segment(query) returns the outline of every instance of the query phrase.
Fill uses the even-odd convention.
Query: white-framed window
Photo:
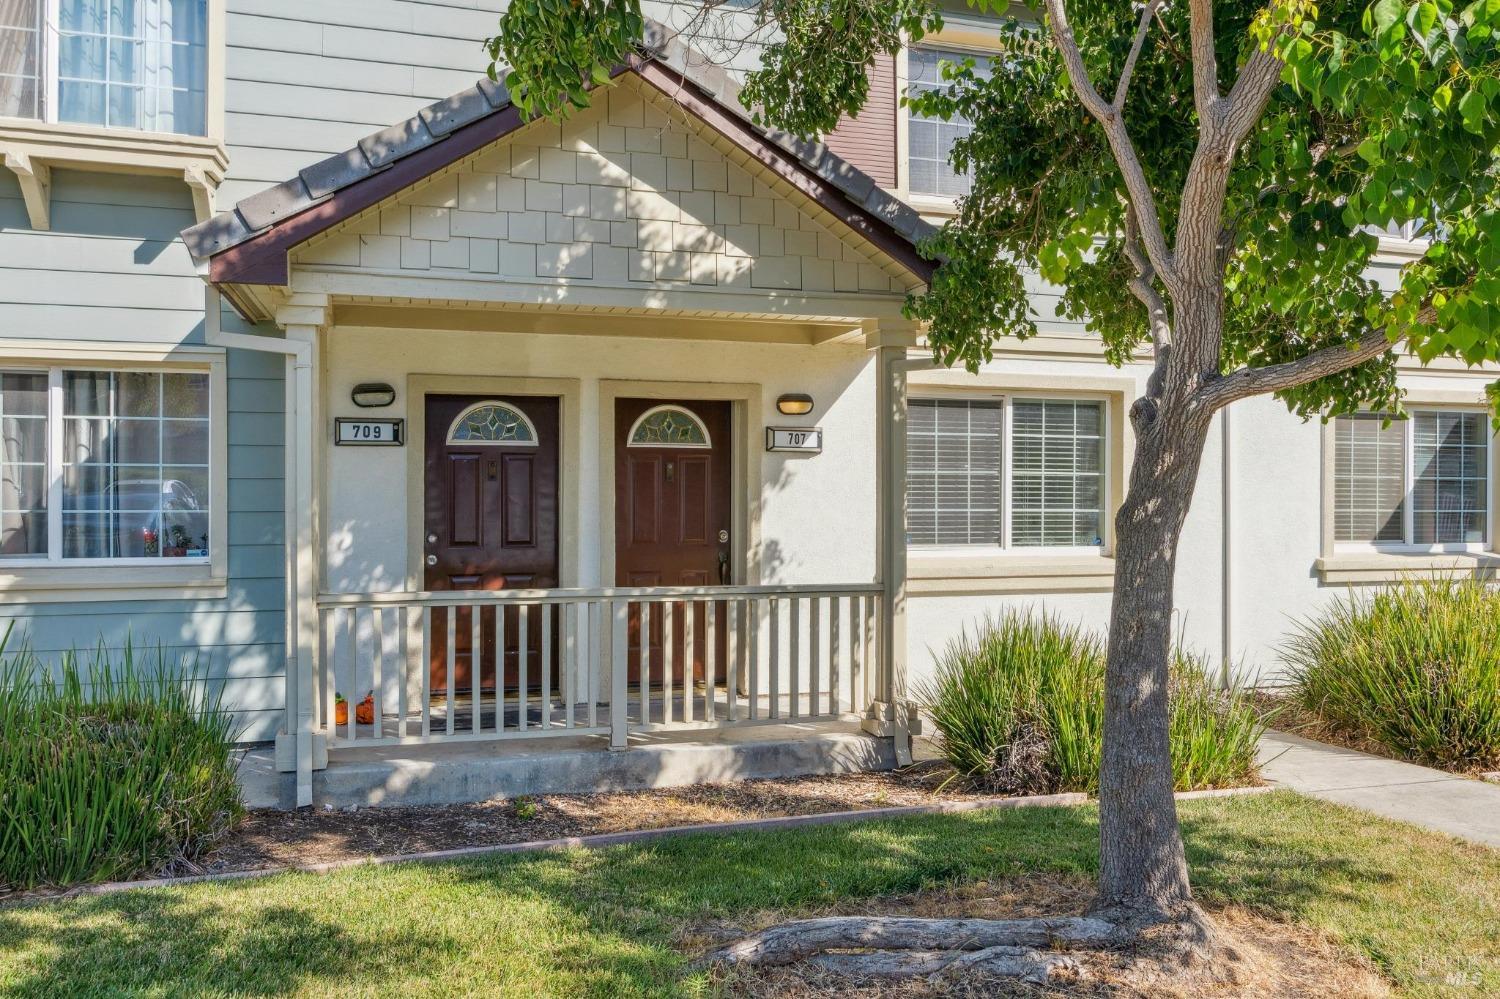
[[[924,116],[907,111],[906,146],[907,188],[911,194],[944,198],[955,198],[969,193],[972,184],[969,177],[954,170],[949,159],[953,144],[972,131],[971,123],[957,114],[946,120]],[[964,50],[922,46],[910,48],[906,53],[907,79],[906,93],[912,96],[950,86],[943,78],[942,63],[958,64],[973,58],[975,74],[983,78],[991,73],[991,58],[981,53]]]
[[[151,132],[206,135],[209,0],[0,0],[0,116]]]
[[[0,566],[46,565],[57,566],[185,564],[210,561],[213,525],[213,380],[208,370],[102,369],[79,365],[0,368]]]
[[[1406,419],[1392,420],[1387,414],[1363,413],[1334,419],[1334,540],[1339,547],[1419,551],[1486,550],[1491,538],[1490,510],[1491,444],[1493,434],[1485,411],[1413,408]]]
[[[909,401],[907,481],[908,544],[938,549],[1097,550],[1105,544],[1107,487],[1106,408],[1101,400],[1007,396],[987,399],[950,397],[914,398]]]

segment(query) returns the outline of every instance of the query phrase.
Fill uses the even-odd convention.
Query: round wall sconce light
[[[814,408],[814,400],[810,395],[802,393],[788,393],[778,397],[776,405],[779,413],[789,416],[799,416],[811,413]]]
[[[351,393],[351,400],[357,406],[363,408],[375,408],[391,405],[395,399],[395,390],[391,385],[383,383],[362,383],[355,386]]]

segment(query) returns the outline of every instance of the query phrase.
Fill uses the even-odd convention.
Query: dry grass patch
[[[837,997],[940,997],[951,999],[1066,996],[1157,999],[1232,997],[1242,999],[1378,999],[1394,994],[1368,960],[1340,946],[1323,932],[1267,917],[1237,905],[1206,905],[1224,942],[1224,962],[1207,972],[1163,965],[1145,946],[1130,952],[1077,950],[1073,954],[1083,965],[1084,975],[1069,983],[1041,986],[985,974],[900,982],[849,979],[808,965],[715,973],[725,994],[753,999],[830,999]],[[1091,900],[1094,884],[1088,878],[1059,875],[1036,875],[996,881],[986,881],[798,913],[766,911],[744,921],[712,923],[695,927],[678,942],[683,950],[695,955],[747,933],[794,918],[818,915],[1020,918],[1083,913]]]

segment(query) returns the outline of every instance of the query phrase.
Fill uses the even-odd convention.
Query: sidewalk
[[[1259,756],[1266,779],[1313,797],[1358,807],[1375,813],[1500,848],[1500,786],[1435,770],[1319,743],[1277,731],[1268,731],[1261,740]]]

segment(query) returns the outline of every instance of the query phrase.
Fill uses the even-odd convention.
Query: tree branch
[[[1115,91],[1113,102],[1113,106],[1117,114],[1122,113],[1135,66],[1141,52],[1150,27],[1151,20],[1161,5],[1162,0],[1150,0],[1142,9],[1136,33]]]
[[[1228,95],[1222,102],[1221,113],[1228,150],[1232,150],[1240,144],[1260,119],[1271,95],[1280,82],[1283,62],[1273,51],[1278,36],[1262,47],[1258,47],[1247,60]]]
[[[1130,290],[1147,309],[1156,362],[1161,365],[1167,355],[1166,347],[1170,344],[1171,332],[1169,314],[1166,304],[1153,284],[1155,272],[1139,241],[1139,223],[1134,207],[1127,203],[1126,210],[1126,223],[1123,247],[1125,255],[1137,273],[1127,282]]]
[[[1213,0],[1191,0],[1189,7],[1190,21],[1190,49],[1192,57],[1195,106],[1201,123],[1207,122],[1215,115],[1220,98],[1215,45],[1215,35],[1213,21]]]
[[[1045,0],[1052,39],[1061,55],[1073,89],[1086,110],[1101,124],[1125,183],[1129,199],[1138,212],[1143,245],[1153,265],[1170,288],[1176,281],[1175,263],[1163,233],[1155,200],[1119,110],[1104,100],[1092,83],[1064,7],[1064,0]]]
[[[1216,410],[1242,398],[1293,388],[1319,378],[1338,373],[1370,360],[1391,349],[1393,342],[1387,329],[1381,329],[1368,334],[1351,344],[1338,344],[1322,348],[1296,360],[1254,368],[1242,368],[1208,382],[1194,394],[1193,405]],[[1430,306],[1419,313],[1418,322],[1427,323],[1435,320],[1436,312]]]

